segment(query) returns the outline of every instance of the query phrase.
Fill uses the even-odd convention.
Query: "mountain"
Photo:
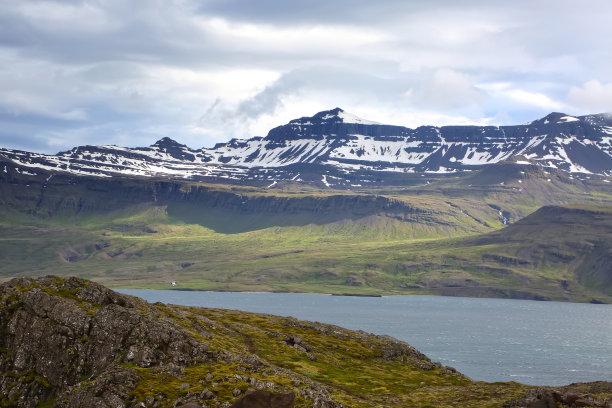
[[[2,407],[143,407],[147,408],[258,407],[282,408],[303,407],[321,408],[422,406],[503,407],[581,406],[604,407],[612,394],[612,384],[604,381],[556,388],[526,386],[516,383],[489,383],[473,381],[453,369],[434,362],[408,344],[389,337],[348,330],[332,325],[300,321],[296,319],[236,311],[147,303],[141,299],[116,293],[94,282],[75,278],[64,279],[51,276],[37,279],[15,279],[0,285],[0,400]]]
[[[500,230],[475,236],[462,238],[451,242],[433,244],[419,254],[419,261],[405,267],[425,271],[418,284],[438,294],[456,296],[478,296],[524,298],[540,300],[568,300],[577,296],[593,303],[612,303],[612,207],[575,206],[546,206]]]
[[[216,181],[265,186],[284,181],[308,183],[322,187],[349,188],[380,184],[409,184],[416,174],[448,174],[479,169],[496,163],[513,162],[522,165],[533,165],[562,170],[583,178],[589,176],[612,176],[612,114],[589,115],[576,117],[561,113],[553,113],[527,124],[514,126],[422,126],[414,129],[371,122],[336,108],[294,120],[270,130],[266,137],[256,137],[246,140],[234,139],[211,148],[192,149],[169,138],[164,138],[149,147],[129,148],[108,145],[76,147],[69,151],[48,155],[0,148],[0,160],[14,162],[17,171],[32,173],[43,170],[67,172],[74,175],[162,177],[195,181]],[[1,171],[8,172],[6,165]]]
[[[8,178],[0,174],[0,277],[60,275],[85,277],[115,287],[168,289],[170,281],[180,281],[183,288],[242,291],[275,291],[365,294],[427,294],[612,303],[612,185],[598,180],[572,180],[560,173],[507,164],[472,172],[463,178],[434,181],[429,184],[372,191],[341,191],[326,189],[272,189],[216,184],[206,184],[143,178],[98,178],[57,174],[44,177],[22,175]],[[502,177],[515,179],[500,184]]]
[[[602,114],[575,118],[559,113],[519,127],[423,127],[414,130],[365,121],[336,108],[274,129],[264,138],[228,142],[211,149],[194,150],[165,137],[150,147],[130,149],[113,146],[87,146],[50,156],[3,149],[0,158],[0,280],[18,276],[77,275],[118,287],[167,288],[169,281],[179,280],[185,288],[197,289],[372,294],[431,294],[612,302],[610,267],[609,210],[612,206],[612,185],[609,173],[586,173],[586,166],[597,166],[599,156],[609,158],[610,118]],[[589,216],[579,213],[570,217],[573,223],[561,223],[554,218],[567,216],[562,210],[546,218],[537,210],[544,206],[602,211],[605,215]],[[401,146],[399,157],[420,152],[419,164],[405,164],[383,148],[375,162],[371,147]],[[370,144],[356,159],[349,157],[366,138]],[[470,163],[487,151],[488,159],[479,164]],[[518,220],[525,219],[537,226],[528,228]],[[589,155],[584,161],[579,151]]]

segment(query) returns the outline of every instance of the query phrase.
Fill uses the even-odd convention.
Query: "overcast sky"
[[[499,1],[489,0],[292,0],[114,0],[70,1],[0,0],[0,146],[51,153],[86,144],[114,144],[126,146],[147,146],[166,135],[193,148],[209,147],[218,142],[266,134],[272,127],[337,106],[366,119],[406,126],[457,124],[520,124],[559,110],[574,115],[612,111],[612,0]]]

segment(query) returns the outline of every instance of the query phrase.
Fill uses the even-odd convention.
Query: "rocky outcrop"
[[[210,389],[198,393],[180,392],[183,398],[173,398],[171,393],[152,389],[144,394],[137,394],[138,385],[146,378],[164,376],[181,378],[186,368],[222,362],[241,365],[244,370],[241,374],[269,369],[277,371],[265,364],[255,355],[235,354],[228,350],[212,349],[206,340],[210,336],[206,326],[216,325],[201,318],[197,322],[202,329],[197,333],[180,327],[180,323],[173,311],[162,305],[151,305],[139,299],[118,294],[96,283],[75,278],[65,279],[48,277],[37,279],[18,278],[0,286],[0,345],[3,356],[0,365],[0,394],[4,396],[1,406],[36,407],[40,406],[75,407],[155,407],[170,406],[190,403],[194,406],[203,406],[207,400],[210,406],[223,406],[221,381],[230,383],[230,376],[210,375]],[[314,383],[305,389],[310,397],[330,402],[325,388]],[[264,383],[251,376],[243,375],[240,380],[257,389],[271,388],[283,390],[272,383]],[[177,388],[192,389],[193,385],[186,381]],[[233,399],[244,394],[239,388],[235,388]]]
[[[387,336],[378,336],[360,331],[350,331],[337,326],[300,321],[295,319],[228,310],[197,308],[148,303],[140,299],[116,293],[96,283],[76,278],[45,277],[37,279],[18,278],[0,285],[0,406],[35,408],[49,407],[178,408],[246,407],[287,408],[295,407],[338,408],[345,406],[481,406],[484,400],[491,406],[520,407],[577,406],[609,407],[612,399],[612,383],[597,383],[552,389],[537,389],[514,383],[492,384],[473,382],[453,369],[433,362],[410,345]]]
[[[612,407],[612,399],[608,398],[603,398],[597,394],[605,393],[609,393],[612,387],[612,382],[597,382],[586,384],[572,384],[568,386],[554,389],[545,388],[541,388],[528,391],[525,396],[509,401],[504,404],[502,408],[552,408],[561,407],[576,408],[580,407],[603,408],[608,408]]]
[[[194,341],[187,333],[171,324],[143,314],[137,306],[141,301],[120,295],[92,282],[86,282],[76,278],[65,280],[49,278],[36,280],[16,279],[1,287],[2,305],[0,320],[3,329],[0,341],[6,356],[1,368],[3,374],[2,389],[4,395],[20,406],[36,406],[37,402],[55,399],[61,406],[122,406],[132,385],[137,381],[136,372],[121,363],[129,363],[139,367],[157,366],[168,371],[175,371],[181,366],[212,358],[207,344]],[[9,382],[11,377],[21,379],[28,372],[34,381]],[[86,381],[93,377],[97,378],[93,384]]]

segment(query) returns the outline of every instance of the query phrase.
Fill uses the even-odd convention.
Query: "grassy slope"
[[[433,363],[426,357],[408,345],[388,337],[352,331],[335,326],[300,321],[296,319],[228,310],[199,308],[147,303],[136,298],[136,308],[141,315],[184,329],[192,341],[204,343],[210,346],[210,354],[225,357],[186,363],[184,369],[174,373],[162,366],[145,367],[127,363],[123,356],[114,362],[128,369],[134,369],[140,379],[125,397],[125,402],[138,403],[153,395],[162,407],[170,407],[177,398],[198,395],[205,389],[212,391],[216,397],[211,406],[217,406],[226,401],[233,402],[232,392],[237,389],[243,393],[261,383],[262,388],[280,392],[292,391],[296,394],[296,407],[313,407],[313,399],[307,399],[301,391],[310,389],[313,383],[322,385],[334,401],[342,403],[346,407],[392,407],[399,406],[422,407],[496,407],[534,388],[515,383],[496,383],[474,382],[452,369]],[[71,280],[70,290],[65,289],[66,280],[54,278],[50,282],[32,281],[27,287],[22,283],[9,295],[0,299],[0,311],[11,314],[23,307],[22,303],[24,295],[35,296],[35,291],[42,291],[54,297],[61,297],[85,309],[93,316],[101,310],[101,305],[79,298],[79,288],[74,289],[75,279]],[[96,372],[89,376],[84,376],[74,388],[93,387],[98,379]],[[14,355],[2,349],[4,360],[11,368]],[[16,372],[11,374],[15,379],[13,386],[25,380],[23,373]],[[255,354],[263,364],[259,365],[247,364]],[[286,340],[299,338],[300,347],[294,347]],[[0,401],[1,406],[12,406],[8,396]],[[73,368],[74,360],[66,359],[66,370]],[[49,382],[43,378],[38,380],[49,388]],[[83,337],[82,342],[86,344],[90,340]],[[89,284],[82,280],[83,287]],[[127,349],[120,354],[127,355]]]
[[[440,406],[494,407],[521,394],[528,388],[516,383],[495,383],[473,382],[461,375],[443,368],[436,368],[430,371],[419,368],[419,361],[396,358],[382,358],[382,353],[378,349],[383,340],[364,333],[356,333],[344,329],[275,317],[242,312],[215,309],[181,308],[173,306],[163,311],[169,316],[183,316],[207,317],[220,328],[224,326],[230,329],[211,331],[212,336],[211,343],[221,349],[231,347],[233,352],[239,351],[244,353],[250,350],[272,365],[286,369],[326,385],[332,390],[330,397],[348,407],[395,406]],[[313,349],[312,358],[305,353],[288,346],[279,345],[278,339],[270,333],[279,333],[290,336],[298,336]],[[202,387],[199,380],[204,372],[215,371],[236,371],[229,367],[196,367],[187,373],[189,379],[193,378],[196,387]],[[141,386],[142,390],[155,386],[161,379],[149,374]],[[178,384],[185,380],[176,378],[168,389],[176,392]],[[195,331],[196,325],[183,322],[187,328]],[[240,388],[249,386],[240,384],[231,385]],[[279,381],[274,378],[261,378],[270,381]]]
[[[543,236],[532,238],[521,232],[505,235],[512,227],[481,239],[464,238],[502,228],[500,211],[513,222],[535,210],[541,205],[551,203],[611,206],[612,192],[607,183],[572,180],[560,175],[512,166],[508,169],[470,174],[457,179],[441,178],[413,187],[398,188],[388,187],[360,192],[319,191],[302,186],[288,185],[276,190],[222,186],[206,186],[217,191],[230,191],[245,197],[298,197],[369,196],[373,193],[408,204],[416,213],[402,216],[385,210],[360,216],[352,214],[349,201],[346,218],[342,218],[342,206],[335,214],[273,211],[254,213],[181,201],[165,203],[118,204],[114,210],[73,212],[59,211],[51,217],[29,216],[6,207],[0,214],[0,259],[2,276],[61,274],[86,277],[117,287],[167,288],[170,281],[177,280],[181,287],[223,290],[244,290],[384,294],[436,293],[452,295],[510,297],[531,297],[535,294],[561,300],[588,301],[592,298],[611,302],[610,284],[600,273],[590,274],[584,268],[597,265],[609,242],[606,230],[597,229],[600,247],[589,241],[590,225],[571,241],[563,240],[558,228],[540,224]],[[551,241],[557,242],[557,250],[525,253],[524,247],[548,245]],[[64,194],[75,194],[73,187],[62,186]],[[582,259],[587,251],[593,259]]]

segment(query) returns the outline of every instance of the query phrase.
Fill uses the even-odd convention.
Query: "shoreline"
[[[580,304],[603,305],[612,305],[612,303],[607,303],[593,298],[589,301],[579,301],[552,299],[548,298],[544,299],[536,297],[532,298],[510,297],[472,296],[461,296],[447,295],[435,293],[384,293],[386,292],[369,294],[365,293],[352,293],[346,292],[342,293],[334,292],[306,292],[282,290],[246,290],[214,289],[182,288],[171,287],[165,288],[121,287],[109,286],[108,287],[113,290],[150,290],[161,291],[163,290],[181,292],[209,292],[232,293],[254,293],[277,294],[302,294],[347,297],[363,297],[376,298],[402,296],[430,296],[450,298],[483,299],[516,300],[531,301],[541,303],[562,303]]]

